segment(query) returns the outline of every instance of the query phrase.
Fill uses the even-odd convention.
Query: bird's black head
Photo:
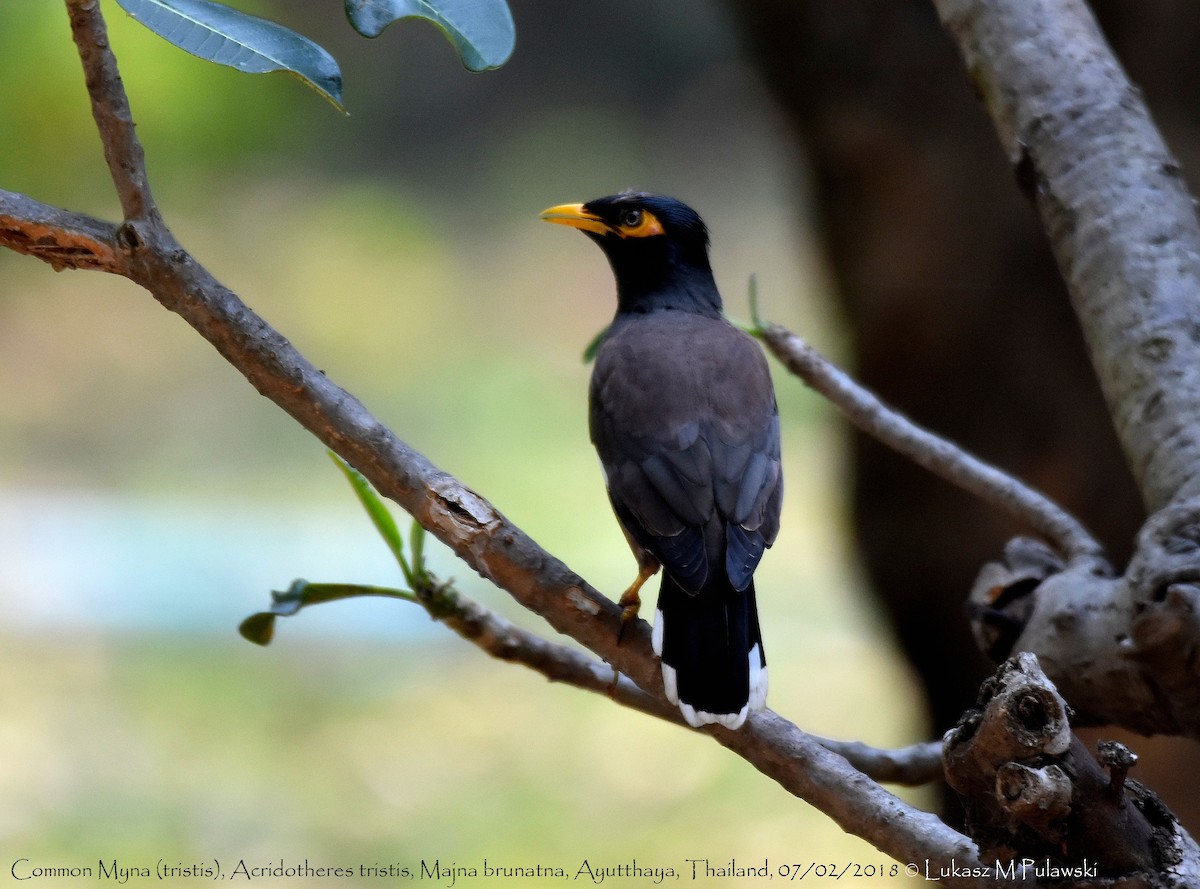
[[[712,315],[720,315],[722,303],[709,265],[707,228],[696,212],[676,199],[659,195],[628,191],[580,204],[565,204],[547,209],[540,215],[544,220],[580,229],[599,245],[610,262],[617,284],[618,312],[641,313],[666,309],[674,309]]]

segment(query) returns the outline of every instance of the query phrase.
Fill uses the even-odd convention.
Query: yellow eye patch
[[[654,214],[639,207],[630,207],[621,211],[615,224],[607,222],[594,212],[585,208],[583,204],[574,203],[555,206],[547,209],[540,214],[543,220],[572,227],[602,235],[612,233],[624,238],[635,237],[647,237],[664,234],[663,226]]]
[[[646,237],[665,234],[662,225],[653,213],[639,208],[632,208],[621,212],[619,223],[612,230],[621,237]]]

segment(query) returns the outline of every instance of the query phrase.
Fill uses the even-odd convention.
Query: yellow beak
[[[579,229],[603,235],[611,233],[612,229],[596,215],[584,209],[584,205],[579,203],[557,205],[541,212],[540,218],[548,222],[565,225]]]

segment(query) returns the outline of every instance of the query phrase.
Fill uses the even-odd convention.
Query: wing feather
[[[711,566],[720,566],[736,589],[744,591],[765,549],[773,542],[778,528],[781,487],[778,416],[765,359],[755,341],[723,320],[664,311],[614,325],[597,356],[591,387],[590,431],[603,465],[614,510],[633,540],[652,553],[687,592],[697,592],[709,578]]]

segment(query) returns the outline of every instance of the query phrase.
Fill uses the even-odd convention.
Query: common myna
[[[772,544],[778,531],[782,489],[779,418],[767,364],[756,341],[725,319],[708,258],[708,231],[698,214],[676,199],[652,194],[626,192],[584,203],[555,206],[541,213],[544,220],[580,229],[603,249],[616,278],[617,312],[595,357],[590,386],[590,433],[601,462],[612,507],[639,563],[639,576],[621,598],[626,621],[637,616],[640,586],[662,566],[663,571],[653,635],[654,652],[661,658],[666,694],[693,727],[715,722],[735,730],[766,701],[767,675],[752,576],[766,547]]]

